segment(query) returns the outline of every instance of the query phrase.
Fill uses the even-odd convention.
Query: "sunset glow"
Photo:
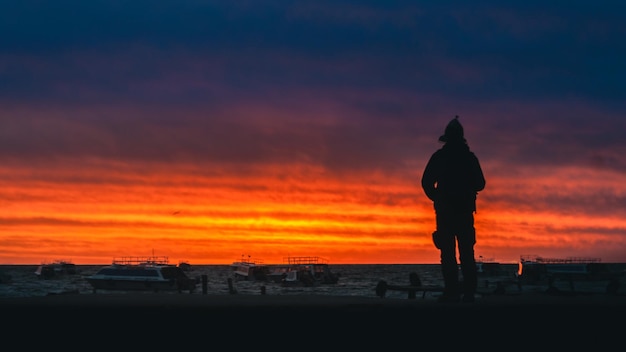
[[[476,255],[512,263],[528,253],[550,257],[591,256],[607,262],[626,262],[626,106],[623,63],[614,58],[626,55],[623,23],[611,20],[610,10],[579,5],[542,11],[544,22],[526,27],[528,12],[499,6],[475,9],[460,5],[452,12],[430,4],[410,6],[392,1],[378,5],[293,2],[263,10],[218,2],[204,6],[190,2],[189,9],[160,7],[147,14],[132,8],[123,17],[140,21],[116,21],[118,11],[104,2],[50,10],[62,17],[67,13],[102,14],[94,20],[60,19],[58,27],[38,27],[43,20],[26,7],[18,9],[22,21],[0,21],[0,27],[14,39],[0,41],[0,207],[0,264],[33,264],[63,258],[78,264],[109,264],[115,257],[158,255],[197,264],[229,264],[245,256],[279,264],[287,256],[321,256],[336,264],[374,264],[439,263],[439,255],[430,238],[435,226],[433,206],[420,187],[420,177],[430,155],[441,146],[437,139],[452,116],[459,115],[469,144],[481,161],[488,186],[478,195]]]

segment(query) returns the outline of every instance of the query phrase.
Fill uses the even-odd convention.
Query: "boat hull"
[[[196,280],[189,278],[180,267],[172,265],[163,264],[134,265],[122,264],[115,264],[101,268],[96,274],[85,278],[88,283],[92,286],[94,290],[113,290],[136,291],[171,291],[176,290],[180,291],[185,290],[193,291],[197,284]]]
[[[236,262],[231,265],[235,279],[240,280],[255,280],[262,281],[266,280],[269,273],[268,266],[262,264],[258,264],[253,262],[245,262]]]
[[[288,257],[285,264],[261,264],[257,262],[245,261],[239,261],[231,264],[234,277],[239,280],[247,280],[266,281],[280,283],[285,286],[314,286],[320,284],[334,284],[338,282],[339,276],[331,272],[329,265],[324,258],[316,257]]]
[[[141,280],[137,279],[133,280],[125,279],[118,279],[104,278],[100,279],[94,278],[87,278],[87,280],[94,290],[112,290],[135,291],[152,291],[156,292],[163,291],[176,291],[189,290],[191,287],[189,283],[184,283],[180,280]]]

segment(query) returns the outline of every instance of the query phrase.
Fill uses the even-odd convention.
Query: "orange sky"
[[[2,203],[0,258],[2,264],[30,264],[59,259],[71,260],[78,264],[99,264],[111,262],[114,257],[158,255],[167,256],[173,264],[183,259],[196,264],[228,264],[244,256],[267,263],[281,263],[286,256],[320,256],[338,264],[390,263],[437,263],[439,254],[430,241],[435,219],[432,207],[418,186],[421,171],[391,179],[381,174],[345,174],[340,178],[327,176],[322,169],[300,164],[254,167],[237,171],[189,165],[154,164],[132,165],[99,161],[57,160],[55,168],[49,164],[36,168],[0,168],[0,196]],[[563,174],[525,179],[525,184],[502,176],[488,178],[487,189],[479,196],[476,223],[478,238],[475,255],[513,263],[523,254],[537,254],[547,256],[593,256],[599,247],[609,254],[616,245],[609,232],[611,228],[626,226],[626,219],[561,212],[539,208],[527,209],[511,206],[511,198],[533,197],[535,193],[558,184],[564,193],[593,188],[589,181],[562,180],[573,172],[580,174],[585,170],[563,170]],[[605,174],[605,185],[620,186],[621,178]],[[619,252],[602,260],[620,261]],[[594,234],[576,229],[597,228]],[[488,176],[493,165],[482,166]]]

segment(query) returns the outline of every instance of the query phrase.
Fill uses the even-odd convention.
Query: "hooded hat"
[[[444,142],[455,141],[465,141],[463,128],[458,120],[458,116],[455,116],[455,118],[449,122],[445,129],[444,135],[439,137],[439,141]]]

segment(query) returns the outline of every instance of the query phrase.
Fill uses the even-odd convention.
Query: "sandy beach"
[[[387,345],[403,342],[423,343],[452,338],[447,344],[463,347],[464,338],[469,338],[476,346],[497,341],[519,347],[536,347],[541,344],[578,347],[586,345],[595,348],[604,344],[621,343],[623,326],[620,322],[626,314],[626,297],[600,294],[586,295],[553,295],[545,293],[528,293],[517,295],[493,295],[480,297],[472,304],[441,304],[432,299],[396,299],[342,296],[205,295],[124,293],[126,294],[68,294],[39,297],[7,298],[0,299],[0,308],[11,323],[8,332],[12,328],[56,336],[67,334],[70,330],[83,337],[105,335],[115,339],[105,338],[99,343],[106,344],[124,340],[135,343],[153,344],[172,343],[171,340],[152,339],[159,336],[158,330],[181,337],[199,346],[216,338],[233,339],[243,344],[266,340],[283,343],[304,338],[315,345],[329,339],[355,346]]]

